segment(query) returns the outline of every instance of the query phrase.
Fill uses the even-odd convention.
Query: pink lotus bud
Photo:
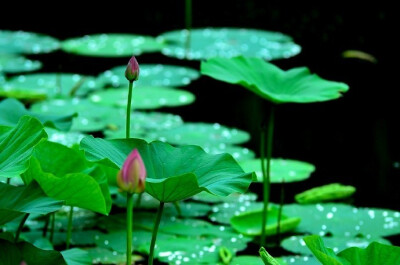
[[[142,193],[145,189],[146,169],[142,159],[137,149],[134,149],[128,156],[124,163],[122,168],[119,172],[117,176],[117,181],[118,185],[122,191],[125,191],[131,193]]]
[[[139,65],[135,57],[133,55],[130,59],[125,72],[125,76],[129,82],[132,82],[138,80],[139,76]]]

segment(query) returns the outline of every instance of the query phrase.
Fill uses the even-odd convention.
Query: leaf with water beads
[[[21,56],[12,55],[6,54],[0,54],[0,72],[10,73],[14,73],[25,72],[34,71],[39,69],[42,67],[42,63],[39,61],[34,60],[30,60]]]
[[[252,202],[256,200],[257,198],[257,194],[255,193],[248,192],[244,194],[234,193],[228,196],[224,197],[217,196],[206,192],[201,192],[201,193],[194,195],[191,199],[193,200],[210,203],[223,203],[221,202],[230,203],[242,203],[246,201]]]
[[[291,37],[281,33],[275,32],[252,29],[228,28],[200,28],[190,30],[190,45],[188,50],[186,44],[188,30],[177,30],[163,33],[159,36],[166,41],[166,47],[162,49],[162,53],[168,56],[175,57],[182,59],[186,58],[192,60],[200,60],[218,56],[219,57],[232,57],[240,55],[251,57],[257,57],[268,60],[288,58],[298,54],[301,50],[300,46],[294,43]]]
[[[52,37],[40,34],[30,32],[18,31],[14,31],[0,30],[0,54],[4,53],[13,54],[17,53],[33,54],[48,53],[58,49],[60,45],[58,40]]]
[[[319,261],[315,258],[310,256],[282,256],[275,259],[282,265],[320,265]]]
[[[230,219],[235,216],[239,215],[246,212],[257,210],[261,210],[263,206],[263,203],[250,201],[244,200],[246,201],[230,202],[226,202],[221,204],[215,205],[212,208],[212,212],[209,217],[211,221],[220,223],[225,224],[230,224]]]

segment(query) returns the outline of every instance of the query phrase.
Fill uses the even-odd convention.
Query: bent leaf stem
[[[66,247],[67,251],[70,247],[70,244],[72,233],[73,214],[73,208],[75,207],[71,206],[70,207],[69,217],[68,222],[67,230]]]
[[[279,246],[281,242],[281,223],[283,207],[284,203],[285,193],[285,180],[283,177],[281,185],[280,198],[279,208],[278,212],[277,229],[277,245]]]
[[[132,93],[133,81],[130,81],[129,84],[128,100],[127,104],[126,123],[126,139],[129,139],[130,137],[130,127],[131,105]]]
[[[20,223],[16,232],[15,239],[15,241],[13,242],[17,243],[21,232],[25,223],[29,216],[29,213],[26,213]]]
[[[125,264],[132,264],[132,237],[133,239],[132,233],[133,227],[132,223],[133,213],[133,194],[128,192],[127,195],[127,209],[126,207],[127,213],[127,249],[126,253],[127,257],[127,263]]]
[[[149,256],[148,265],[153,265],[154,253],[155,244],[158,230],[161,219],[164,206],[164,202],[160,202],[160,204],[157,213],[156,219],[154,225],[153,231],[152,232],[152,236],[150,248],[150,252]]]
[[[261,134],[260,151],[261,161],[261,165],[263,177],[263,209],[261,233],[261,246],[265,246],[266,240],[266,227],[268,216],[268,209],[270,194],[270,175],[271,171],[270,167],[271,163],[272,148],[274,127],[275,109],[274,105],[271,105],[270,114],[268,122],[267,133],[267,140],[266,147],[267,145],[266,156],[266,167],[265,164],[265,129],[266,128],[262,127]]]

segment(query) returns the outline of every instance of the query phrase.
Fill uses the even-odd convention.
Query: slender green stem
[[[267,137],[266,164],[266,168],[264,165],[264,159],[265,137],[265,133],[262,129],[261,138],[261,159],[263,175],[263,212],[262,221],[261,246],[265,246],[266,240],[266,226],[268,218],[268,209],[270,194],[270,165],[272,153],[273,134],[274,128],[274,122],[275,114],[274,105],[271,105],[270,114],[269,121],[268,119]]]
[[[130,137],[130,132],[131,108],[132,93],[133,81],[130,81],[129,83],[129,87],[128,98],[127,105],[126,122],[126,138],[129,139]]]
[[[45,218],[45,223],[43,228],[42,237],[46,238],[45,237],[47,236],[48,228],[50,221],[50,214],[49,214],[45,216],[46,220]]]
[[[149,256],[148,265],[153,265],[154,251],[157,234],[159,226],[161,219],[164,206],[164,202],[160,202],[160,204],[157,213],[156,219],[154,225],[153,231],[152,232],[152,236],[150,248],[150,252]]]
[[[132,263],[132,241],[133,235],[132,237],[133,223],[132,225],[133,217],[133,194],[128,192],[127,193],[127,209],[126,207],[127,215],[127,229],[127,249],[126,253],[127,257],[127,265],[131,265]]]
[[[49,239],[52,244],[53,242],[54,235],[55,225],[55,212],[54,212],[52,213],[51,214],[51,220],[50,233],[50,237]]]
[[[188,57],[188,56],[190,49],[191,36],[192,20],[192,0],[186,0],[185,3],[185,18],[186,34],[187,32],[185,46],[186,57]]]
[[[66,245],[66,249],[68,249],[70,248],[70,244],[72,233],[73,214],[73,211],[74,207],[72,206],[70,206],[69,216],[68,221],[67,230]]]
[[[26,213],[20,223],[16,232],[15,239],[15,241],[13,242],[17,243],[19,239],[19,237],[25,223],[29,216],[29,213]]]
[[[277,243],[279,247],[281,240],[281,232],[280,230],[281,226],[281,222],[283,206],[284,202],[285,194],[285,181],[286,180],[282,179],[280,195],[280,200],[278,214],[277,231]]]
[[[11,178],[7,178],[6,183],[6,184],[10,184],[11,182]]]
[[[136,200],[135,207],[139,207],[140,206],[143,194],[144,193],[139,193]]]
[[[182,213],[179,201],[177,201],[173,202],[174,205],[178,215],[180,218],[182,215]]]

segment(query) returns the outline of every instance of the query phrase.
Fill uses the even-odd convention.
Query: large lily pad
[[[245,235],[252,236],[257,236],[261,235],[262,217],[263,211],[253,211],[245,212],[239,215],[234,216],[230,220],[232,227],[239,232]],[[265,228],[265,232],[267,236],[276,235],[278,226],[278,219],[279,211],[276,207],[272,207],[268,209],[268,219]],[[290,231],[297,227],[301,220],[297,217],[289,217],[283,214],[282,213],[280,224],[280,232],[283,233]]]
[[[353,238],[349,237],[332,237],[322,237],[326,245],[327,246],[333,249],[334,252],[336,253],[350,247],[355,247],[366,248],[369,244],[373,242],[377,242],[388,245],[391,245],[390,241],[379,237],[369,238],[365,238],[357,237]],[[282,241],[281,246],[285,249],[294,253],[305,255],[312,255],[312,253],[307,247],[303,239],[303,236],[292,236]]]
[[[286,182],[295,182],[304,180],[310,177],[311,173],[314,172],[315,168],[312,164],[306,162],[295,160],[276,158],[271,160],[271,183],[280,183],[284,180]],[[263,180],[261,165],[260,159],[252,159],[250,160],[241,161],[240,164],[245,172],[255,172],[257,177],[257,182],[262,182]]]
[[[216,154],[227,153],[232,155],[236,160],[237,161],[243,161],[247,160],[252,159],[255,157],[255,153],[247,148],[239,146],[224,144],[226,143],[221,143],[219,144],[206,144],[202,146],[206,152],[212,154]]]
[[[291,37],[278,32],[265,31],[253,29],[225,28],[202,28],[190,30],[190,49],[187,51],[186,44],[188,31],[184,30],[179,30],[163,33],[160,37],[165,40],[167,46],[162,49],[162,53],[168,56],[176,57],[181,59],[186,58],[192,60],[199,60],[206,59],[217,56],[222,57],[232,57],[240,55],[251,57],[257,57],[268,60],[288,58],[298,54],[301,50],[300,46],[294,43]]]
[[[34,71],[40,69],[42,65],[40,61],[27,59],[21,56],[9,55],[0,53],[0,72],[12,73],[25,72]]]
[[[79,145],[80,142],[86,135],[76,132],[64,132],[49,128],[45,128],[45,130],[48,135],[48,141],[58,143],[64,145],[68,147],[72,147],[75,145]]]
[[[343,83],[325,80],[315,74],[311,74],[308,68],[304,67],[295,68],[285,71],[270,63],[258,58],[235,57],[233,58],[213,58],[201,63],[201,73],[222,81],[243,86],[261,97],[275,103],[308,103],[325,101],[339,98],[344,92],[348,91],[349,87]]]
[[[23,116],[19,121],[16,127],[2,136],[2,140],[0,143],[0,177],[17,177],[27,169],[29,165],[29,160],[34,147],[48,136],[45,132],[41,123],[35,118],[27,116]]]
[[[184,123],[183,125],[169,130],[165,130],[148,135],[148,137],[152,139],[156,139],[167,142],[172,144],[183,145],[190,144],[208,147],[211,145],[224,144],[240,144],[246,142],[250,139],[250,134],[244,131],[234,128],[229,128],[224,126],[217,123],[213,124],[203,123]]]
[[[314,235],[303,238],[307,245],[319,261],[324,265],[362,265],[366,264],[371,265],[378,265],[382,264],[389,265],[393,265],[400,264],[400,247],[386,245],[376,242],[372,243],[365,249],[354,247],[349,248],[341,252],[336,255],[332,249],[325,247],[324,243],[321,238],[321,237]]]
[[[67,73],[35,73],[37,74],[22,75],[16,76],[10,79],[4,87],[5,90],[10,91],[16,90],[17,91],[39,92],[47,94],[47,98],[62,97],[70,97],[72,92],[78,96],[83,96],[90,92],[103,87],[103,84],[97,81],[94,77],[77,74]]]
[[[199,78],[200,74],[197,70],[191,68],[180,66],[171,65],[153,64],[140,64],[140,78],[135,82],[135,86],[170,86],[175,87],[188,85],[192,80]],[[101,83],[105,83],[114,87],[128,86],[128,82],[124,74],[126,69],[126,65],[118,66],[104,72],[97,78],[101,80]]]
[[[230,220],[235,216],[237,216],[247,212],[258,211],[263,209],[263,203],[259,202],[254,202],[250,200],[244,200],[246,201],[227,202],[212,206],[212,214],[210,214],[210,219],[215,222],[226,224],[230,224]]]
[[[232,194],[226,197],[222,197],[218,196],[205,192],[202,192],[192,197],[193,200],[209,203],[223,203],[221,202],[230,203],[243,203],[248,201],[251,202],[256,200],[257,198],[257,194],[253,193],[240,194],[238,193]]]
[[[333,183],[331,184],[325,185],[318,187],[313,188],[305,191],[296,195],[295,196],[295,200],[301,204],[316,203],[344,199],[350,197],[356,190],[356,188],[352,186],[347,186],[337,183]]]
[[[38,119],[46,126],[62,130],[69,130],[72,124],[72,118],[77,115],[72,112],[68,114],[58,115],[54,115],[58,113],[36,114],[27,110],[23,104],[17,100],[13,99],[6,99],[0,102],[0,124],[3,125],[12,126],[16,125],[21,117],[25,115],[34,117]]]
[[[69,39],[62,42],[62,49],[66,52],[82,55],[104,57],[128,57],[134,55],[139,55],[148,52],[156,52],[160,51],[164,44],[153,37],[129,34],[97,34],[95,35],[87,35],[83,37]]]
[[[59,41],[49,36],[44,35],[35,33],[20,31],[14,31],[0,30],[0,54],[5,53],[22,53],[31,54],[48,53],[53,51],[59,48]]]
[[[10,185],[4,184],[0,182],[0,226],[22,215],[27,213],[32,214],[45,214],[56,211],[62,206],[63,202],[58,200],[47,197],[37,184],[33,182],[29,185],[24,187],[17,187]]]
[[[166,87],[134,87],[132,94],[132,107],[135,109],[154,109],[164,107],[176,107],[190,104],[195,100],[195,96],[191,93],[183,90]],[[90,95],[90,100],[103,105],[110,106],[126,107],[128,95],[127,89],[124,88],[120,89],[109,89],[97,92]]]
[[[57,199],[64,200],[67,205],[79,207],[104,214],[108,214],[111,208],[111,200],[108,188],[107,177],[99,170],[95,168],[87,170],[84,158],[81,153],[60,144],[49,142],[43,142],[35,148],[34,155],[31,159],[29,168],[23,175],[24,182],[29,182],[32,180],[36,180],[47,195]]]
[[[140,153],[147,168],[146,191],[151,195],[160,201],[167,202],[172,202],[182,200],[190,197],[202,191],[206,191],[221,196],[226,196],[232,193],[237,192],[243,193],[248,187],[251,182],[252,174],[245,174],[233,158],[229,154],[215,155],[208,155],[199,147],[195,146],[173,147],[166,143],[158,142],[146,143],[145,141],[137,139],[111,140],[107,141],[102,139],[87,137],[81,141],[81,146],[89,160],[102,162],[116,168],[122,168],[123,162],[131,151],[136,147]]]
[[[320,264],[316,258],[308,256],[283,256],[275,259],[282,265],[320,265]]]
[[[300,217],[302,221],[296,229],[297,232],[318,234],[322,236],[328,233],[338,237],[353,237],[361,235],[368,239],[374,237],[379,237],[400,234],[400,212],[385,209],[369,208],[358,208],[344,204],[334,203],[327,203],[325,204],[299,205],[295,204],[285,205],[283,212],[288,215]]]

